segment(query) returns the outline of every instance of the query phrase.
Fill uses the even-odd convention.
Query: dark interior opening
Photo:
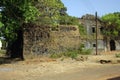
[[[95,33],[95,27],[92,27],[92,33]]]
[[[116,50],[115,40],[114,42],[114,40],[110,40],[110,50],[112,51]]]

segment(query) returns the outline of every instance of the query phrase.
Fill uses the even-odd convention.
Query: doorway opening
[[[110,49],[111,51],[115,51],[116,49],[115,41],[114,40],[110,40]]]

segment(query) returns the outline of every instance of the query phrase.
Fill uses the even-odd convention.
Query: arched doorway
[[[112,51],[116,50],[115,40],[114,42],[114,40],[110,40],[110,50]]]

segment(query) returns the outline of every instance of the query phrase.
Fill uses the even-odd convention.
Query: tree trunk
[[[17,30],[17,35],[18,35],[16,40],[12,42],[8,42],[7,55],[11,56],[9,57],[13,59],[14,58],[19,58],[23,60],[24,60],[23,53],[23,32],[24,31],[20,30],[18,32]]]

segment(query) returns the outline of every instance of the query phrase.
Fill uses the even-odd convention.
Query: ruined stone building
[[[86,31],[86,36],[87,37],[83,38],[84,44],[86,49],[92,49],[95,54],[96,44],[96,31],[97,30],[97,37],[97,42],[98,52],[111,51],[116,50],[120,50],[120,40],[118,39],[111,39],[113,38],[107,39],[106,40],[105,35],[102,34],[103,28],[104,30],[104,25],[102,21],[98,18],[97,19],[97,29],[96,26],[95,16],[93,15],[87,14],[85,15],[80,18],[79,17],[80,22],[84,27]]]
[[[23,33],[24,39],[24,44],[23,53],[30,54],[41,54],[56,53],[60,53],[65,51],[69,49],[77,49],[80,45],[80,36],[78,27],[76,26],[71,25],[67,26],[63,25],[65,26],[62,25],[55,28],[47,26],[40,26],[29,24],[28,24],[24,26],[24,35]]]
[[[82,24],[86,31],[86,36],[81,38],[78,26],[70,25],[61,25],[54,28],[54,27],[45,26],[41,26],[30,24],[26,24],[24,27],[23,40],[24,38],[23,47],[23,53],[30,54],[42,54],[55,53],[59,53],[67,51],[68,49],[73,50],[78,49],[80,47],[81,43],[84,44],[86,50],[87,49],[92,49],[93,53],[95,53],[96,45],[96,24],[95,17],[96,16],[87,14],[88,15],[85,15],[80,18],[79,19],[81,24]],[[97,42],[98,52],[102,52],[116,50],[120,50],[120,39],[115,39],[109,38],[111,39],[106,39],[102,33],[102,31],[104,28],[103,22],[98,19],[97,20]]]

